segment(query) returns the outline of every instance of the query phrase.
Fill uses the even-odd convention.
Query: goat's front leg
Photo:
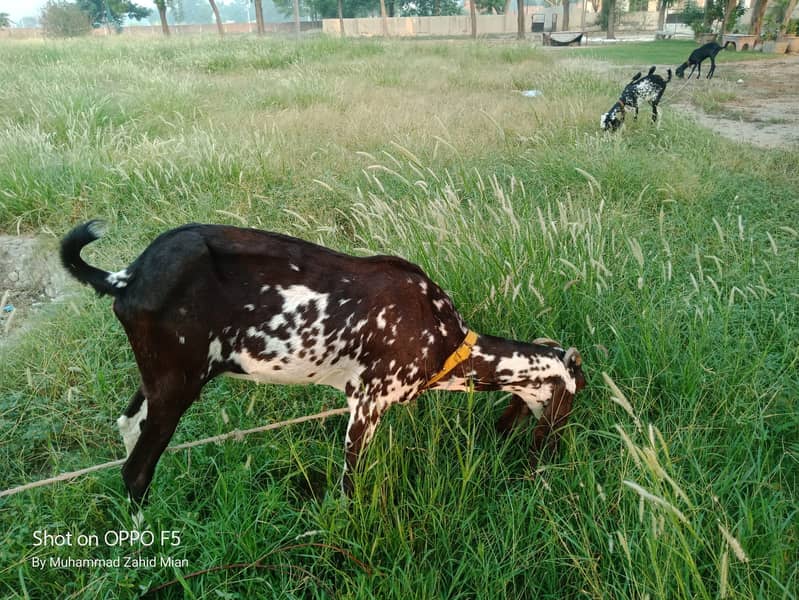
[[[370,442],[379,423],[381,415],[375,399],[367,396],[350,402],[350,416],[345,439],[345,462],[342,480],[342,491],[347,496],[351,496],[353,489],[352,474],[356,469],[361,452]]]
[[[562,427],[566,424],[572,410],[573,394],[568,391],[563,383],[554,386],[551,400],[544,410],[533,432],[533,441],[530,458],[531,468],[535,471],[540,457],[544,450],[553,454],[557,449]]]
[[[711,64],[711,66],[707,76],[708,79],[712,78],[713,75],[716,67],[715,59],[712,55],[710,58]]]
[[[516,425],[523,421],[530,412],[529,408],[522,398],[516,395],[512,395],[509,403],[507,407],[496,423],[496,428],[497,432],[503,435],[508,435]]]

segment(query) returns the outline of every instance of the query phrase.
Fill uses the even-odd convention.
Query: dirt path
[[[699,124],[735,141],[770,148],[799,148],[799,55],[793,54],[775,60],[728,63],[720,63],[712,80],[673,80],[666,105],[686,112],[694,117]]]
[[[0,347],[9,336],[20,332],[27,316],[45,304],[61,297],[67,285],[67,275],[59,263],[55,248],[55,244],[52,240],[21,236],[12,236],[0,235]]]

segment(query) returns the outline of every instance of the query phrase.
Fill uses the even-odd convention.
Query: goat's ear
[[[578,392],[585,388],[586,382],[582,369],[582,358],[580,353],[575,347],[570,347],[565,353],[563,361],[570,373],[575,377],[576,383],[576,388],[575,392]]]
[[[557,348],[559,348],[562,346],[558,343],[550,338],[543,337],[534,339],[532,343],[536,345],[540,345]]]

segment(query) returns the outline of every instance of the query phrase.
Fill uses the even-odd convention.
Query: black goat
[[[615,131],[622,126],[626,111],[634,111],[636,119],[638,115],[639,108],[643,102],[649,102],[652,107],[652,122],[657,122],[659,116],[658,106],[667,84],[671,80],[672,74],[671,69],[667,69],[668,79],[664,80],[661,76],[654,74],[656,67],[652,66],[645,77],[641,77],[641,72],[637,73],[625,87],[619,99],[608,112],[602,115],[600,123],[602,129]]]
[[[675,73],[679,78],[683,78],[685,70],[690,66],[692,67],[691,71],[688,76],[689,80],[695,69],[697,70],[697,80],[701,75],[701,63],[705,60],[709,58],[711,62],[711,66],[707,76],[708,79],[712,78],[716,67],[715,58],[719,51],[723,49],[717,42],[710,42],[692,51],[687,61],[676,68]]]
[[[224,374],[268,383],[329,385],[346,393],[350,414],[345,443],[344,491],[351,491],[350,475],[385,411],[393,404],[409,402],[426,390],[505,390],[513,395],[496,428],[505,433],[530,412],[540,419],[534,432],[533,455],[556,444],[558,431],[570,416],[573,396],[585,385],[579,352],[543,338],[527,344],[479,334],[468,329],[449,297],[414,264],[392,256],[352,257],[296,238],[257,230],[215,225],[187,225],[161,234],[129,267],[113,274],[89,265],[80,258],[81,249],[102,235],[97,221],[75,227],[61,241],[61,260],[70,274],[99,293],[114,297],[114,312],[124,327],[139,368],[142,382],[118,422],[128,454],[122,473],[131,499],[138,505],[150,486],[158,460],[168,444],[181,417],[212,378]]]

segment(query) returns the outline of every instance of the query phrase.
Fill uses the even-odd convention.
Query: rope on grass
[[[250,434],[268,431],[291,425],[313,420],[319,420],[349,412],[349,408],[337,408],[310,415],[303,416],[254,428],[242,430],[237,429],[226,433],[169,447],[165,451],[172,453],[187,449],[212,443],[221,442],[231,439],[239,441]],[[0,497],[11,496],[21,492],[63,481],[67,481],[86,474],[124,464],[127,459],[119,459],[75,471],[64,473],[54,477],[30,483],[9,489],[0,491]]]

